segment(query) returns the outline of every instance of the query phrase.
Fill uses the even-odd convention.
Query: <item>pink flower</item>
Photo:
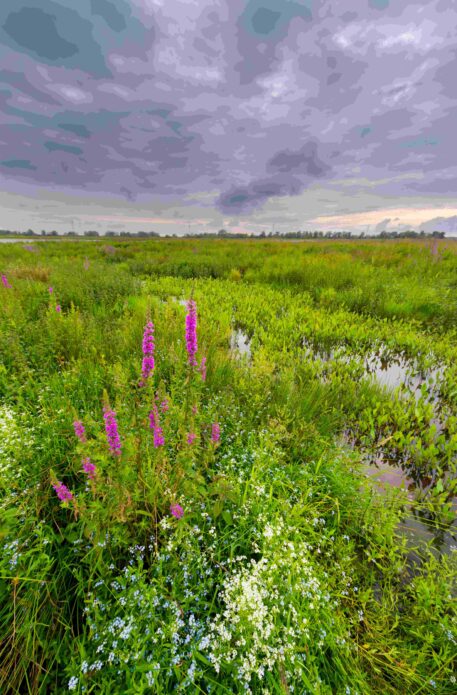
[[[59,500],[64,501],[69,501],[73,499],[73,495],[65,485],[59,481],[52,485],[55,490]]]
[[[48,290],[49,294],[52,294],[53,292],[53,287],[49,287]]]
[[[163,432],[162,427],[158,426],[154,428],[153,435],[153,442],[154,448],[157,448],[161,446],[164,446],[165,442],[164,435],[163,437]]]
[[[180,519],[184,516],[184,511],[182,507],[178,504],[172,504],[170,507],[170,511],[173,516],[178,519]]]
[[[192,408],[192,414],[195,415],[196,415],[198,410],[197,405],[193,405]]]
[[[214,443],[218,443],[220,440],[220,427],[218,423],[213,423],[212,426],[212,430],[211,441]]]
[[[195,356],[198,348],[197,339],[197,318],[196,305],[194,300],[190,300],[187,304],[188,313],[186,316],[186,347],[188,355],[188,363],[192,366],[196,366],[197,362]]]
[[[82,460],[82,467],[84,471],[88,476],[88,478],[93,479],[95,478],[96,470],[96,466],[92,463],[88,457],[87,457]]]
[[[203,381],[206,381],[206,357],[203,357],[201,361],[200,367],[199,370]]]
[[[12,287],[7,278],[6,275],[2,274],[1,276],[1,280],[5,288],[10,288]]]
[[[60,304],[57,304],[55,308],[55,309],[57,313],[61,313],[61,308]]]
[[[105,429],[109,447],[112,454],[118,458],[121,454],[121,445],[118,430],[115,411],[109,409],[105,407],[104,410]]]
[[[164,435],[163,437],[163,431],[159,423],[159,416],[156,404],[154,403],[152,411],[149,414],[149,419],[150,427],[153,431],[153,444],[155,448],[165,445]]]
[[[169,410],[169,404],[167,399],[165,399],[161,402],[160,407],[162,412],[165,412]]]
[[[85,429],[81,421],[74,421],[73,424],[76,437],[83,443],[86,442]]]
[[[192,445],[195,440],[196,440],[197,436],[195,433],[189,433],[187,439],[187,443],[188,445]]]
[[[143,352],[142,371],[143,380],[139,383],[142,387],[145,383],[145,381],[153,370],[155,365],[154,358],[155,345],[154,342],[154,325],[150,320],[146,325],[144,330],[142,348]]]

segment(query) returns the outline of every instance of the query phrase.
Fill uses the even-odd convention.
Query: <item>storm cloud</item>
[[[332,0],[197,0],[2,0],[0,7],[0,178],[3,194],[54,201],[65,195],[59,214],[64,217],[72,199],[96,206],[99,218],[110,216],[106,200],[118,200],[126,219],[141,211],[141,217],[205,220],[205,228],[230,223],[254,230],[283,216],[287,227],[303,228],[321,214],[330,217],[379,209],[378,226],[392,217],[389,208],[419,207],[440,209],[454,204],[457,176],[454,136],[457,101],[455,36],[457,29],[457,10],[446,0],[391,2],[387,0],[361,0],[350,5]],[[348,195],[358,199],[345,204]]]

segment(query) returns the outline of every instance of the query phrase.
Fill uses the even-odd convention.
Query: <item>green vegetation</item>
[[[0,693],[120,693],[154,695],[173,692],[336,695],[450,695],[456,691],[457,659],[455,500],[457,488],[457,245],[446,240],[301,243],[190,239],[174,240],[63,242],[0,245],[0,522]],[[155,365],[150,374],[141,360],[152,353],[143,332],[149,319],[154,325]],[[187,300],[196,302],[198,349],[193,366],[192,329]],[[396,472],[401,486],[378,483],[385,470]]]

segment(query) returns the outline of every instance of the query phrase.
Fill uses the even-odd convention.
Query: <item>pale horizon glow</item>
[[[398,225],[410,225],[415,227],[422,224],[432,217],[449,217],[457,215],[457,207],[447,207],[445,208],[421,208],[417,209],[397,208],[385,208],[381,210],[371,211],[360,213],[355,213],[344,215],[333,215],[319,216],[310,221],[311,223],[328,225],[330,229],[343,229],[347,227],[360,227],[379,224],[383,218],[390,218],[393,226]]]

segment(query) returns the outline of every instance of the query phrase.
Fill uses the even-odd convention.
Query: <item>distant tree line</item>
[[[431,232],[409,230],[403,231],[382,231],[377,234],[368,234],[363,232],[358,235],[347,231],[313,231],[269,232],[263,231],[258,234],[236,233],[221,229],[216,233],[200,232],[184,234],[184,238],[205,238],[268,239],[272,238],[279,239],[380,239],[425,238],[445,238],[445,232],[436,230]],[[161,235],[154,231],[118,232],[109,230],[103,233],[93,230],[86,230],[81,235],[73,231],[62,232],[41,230],[39,233],[29,228],[26,232],[19,232],[0,228],[0,236],[8,235],[30,237],[84,237],[95,238],[100,237],[145,238],[160,237]],[[168,235],[164,238],[175,238],[175,234]]]
[[[347,231],[329,231],[325,232],[314,230],[316,231],[270,232],[263,231],[255,237],[259,238],[275,238],[298,239],[352,239],[371,238],[375,239],[384,238],[390,239],[405,238],[445,238],[445,232],[441,231],[425,232],[424,230],[417,232],[413,230],[399,231],[382,231],[377,234],[367,234],[363,232],[358,235]],[[203,234],[187,234],[186,237],[207,236],[227,238],[251,238],[255,235],[234,233],[221,229],[215,234],[201,233]]]
[[[76,233],[75,231],[59,232],[55,230],[50,231],[42,230],[39,232],[29,229],[25,232],[19,232],[12,230],[0,229],[0,235],[8,235],[30,237],[63,237],[72,237],[76,238],[81,236],[88,237],[133,237],[140,237],[144,238],[157,237],[161,235],[154,231],[121,232],[111,231],[109,230],[104,233],[101,233],[95,230],[87,230],[80,234]]]

